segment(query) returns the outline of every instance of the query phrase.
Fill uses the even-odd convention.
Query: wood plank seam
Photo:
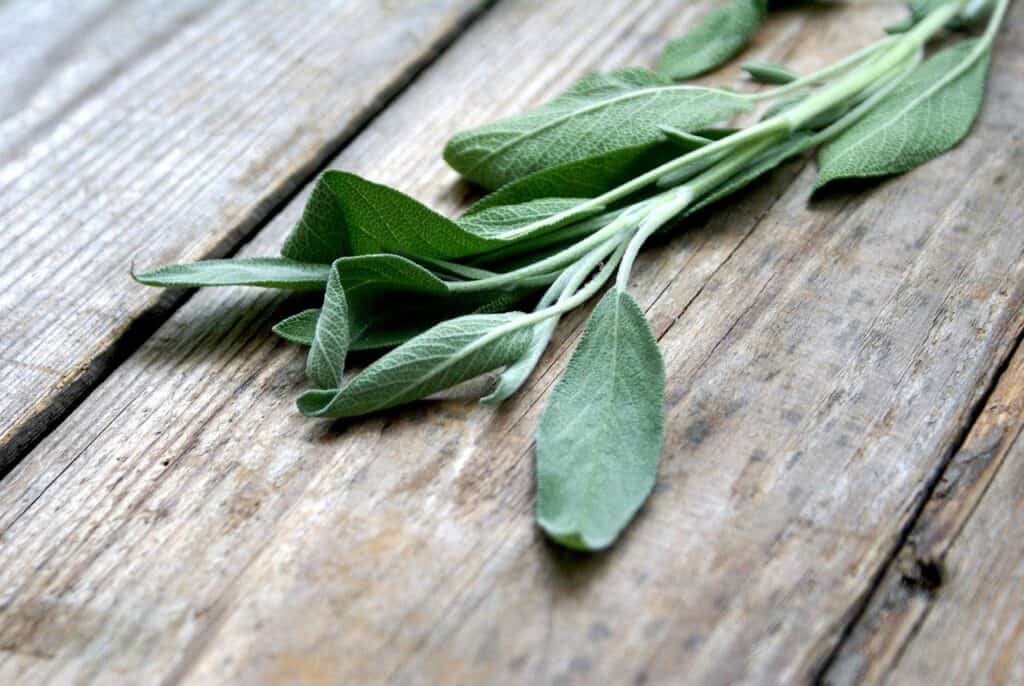
[[[916,635],[934,604],[934,595],[947,582],[941,560],[928,556],[919,556],[914,548],[913,536],[927,507],[936,493],[939,485],[978,422],[1018,351],[1024,351],[1024,331],[1019,330],[1013,345],[1008,348],[982,395],[972,409],[969,420],[964,423],[959,437],[953,443],[933,475],[886,561],[878,570],[868,591],[858,605],[831,652],[814,673],[813,684],[829,684],[828,673],[858,626],[871,602],[882,589],[882,583],[888,575],[901,564],[902,555],[909,553],[913,562],[918,568],[938,565],[939,574],[938,583],[934,584],[912,576],[906,571],[898,572],[913,592],[926,596],[928,608],[916,621],[896,654],[893,664],[897,664],[903,652]],[[959,525],[956,533],[950,537],[949,547],[958,537],[981,502],[981,497],[972,506],[970,512]],[[1005,460],[1006,451],[983,489],[987,491]],[[1019,440],[1022,424],[1018,424],[1009,445]]]
[[[197,288],[183,292],[165,291],[154,306],[135,319],[112,331],[106,350],[89,361],[86,367],[76,370],[79,374],[59,390],[52,403],[12,436],[7,446],[0,446],[0,482],[37,445],[79,406],[97,386],[107,378],[175,313],[194,296]],[[299,169],[283,183],[281,194],[263,199],[249,211],[240,223],[249,226],[241,231],[228,232],[207,254],[199,257],[231,257],[237,254],[310,184],[348,144],[358,136],[426,69],[438,59],[467,30],[496,4],[498,0],[484,0],[449,32],[427,48],[389,88],[382,89],[363,115],[336,139],[324,145],[309,169]],[[260,218],[251,222],[250,215]]]

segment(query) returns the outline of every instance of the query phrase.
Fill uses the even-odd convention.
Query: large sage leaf
[[[840,136],[823,147],[818,154],[819,172],[816,188],[836,179],[880,176],[904,172],[938,156],[955,146],[969,131],[980,109],[983,100],[989,57],[987,49],[975,63],[958,73],[954,70],[970,55],[977,42],[970,39],[938,53],[914,71],[882,102]]]
[[[764,17],[766,6],[765,0],[733,0],[727,4],[708,13],[696,27],[686,34],[670,41],[664,49],[658,63],[657,69],[660,74],[671,79],[685,80],[715,69],[736,55],[757,31]]]
[[[529,234],[534,235],[542,230],[549,230],[563,226],[600,213],[604,208],[600,206],[589,208],[578,207],[586,199],[580,198],[556,197],[543,197],[516,204],[496,205],[466,213],[456,221],[458,225],[474,234],[488,238],[503,239],[507,236],[515,234],[517,229],[529,225],[535,227]]]
[[[463,220],[488,209],[504,205],[514,205],[528,202],[536,198],[590,198],[598,196],[682,154],[680,145],[667,137],[639,145],[629,146],[537,171],[508,184],[478,201],[463,216]]]
[[[299,221],[286,240],[281,252],[284,257],[305,262],[329,263],[340,257],[390,252],[435,259],[456,259],[489,250],[504,244],[500,241],[478,236],[460,227],[456,223],[397,190],[343,171],[331,170],[321,175]]]
[[[587,550],[603,549],[612,543],[642,505],[654,485],[662,445],[664,372],[660,351],[640,308],[628,293],[614,289],[605,295],[593,312],[563,376],[554,389],[537,431],[537,522],[550,537],[567,546]]]
[[[304,415],[333,418],[355,416],[411,402],[513,362],[524,354],[531,341],[531,334],[528,326],[495,336],[494,330],[524,315],[520,313],[467,315],[446,321],[415,337],[383,356],[365,369],[344,388],[306,391],[298,400],[298,408]]]
[[[296,290],[319,290],[325,287],[329,273],[329,265],[310,264],[284,258],[266,257],[254,258],[216,259],[177,265],[169,265],[145,272],[131,274],[135,280],[146,285],[165,287],[190,287],[243,285]]]
[[[659,124],[690,130],[707,126],[748,110],[750,106],[746,98],[721,90],[677,85],[647,70],[634,68],[588,75],[550,102],[532,111],[458,134],[449,141],[444,152],[445,160],[466,178],[492,190],[538,171],[619,149],[653,142],[662,139]]]

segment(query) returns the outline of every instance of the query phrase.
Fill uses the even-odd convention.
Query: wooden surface
[[[436,0],[411,3],[350,2],[188,2],[9,2],[0,9],[4,56],[0,135],[0,214],[5,240],[0,262],[0,367],[6,392],[0,408],[0,469],[14,461],[72,405],[142,340],[182,295],[135,288],[126,271],[131,258],[147,263],[193,259],[228,252],[419,69],[481,7],[481,0]]]
[[[532,523],[532,434],[547,392],[567,359],[586,313],[566,318],[540,370],[522,394],[496,411],[459,398],[428,402],[351,423],[310,422],[293,411],[293,398],[304,385],[302,352],[270,336],[270,323],[304,305],[251,289],[204,290],[189,300],[37,444],[0,484],[0,683],[667,683],[919,682],[951,675],[985,674],[994,684],[1020,682],[1021,595],[1019,397],[1022,360],[1002,370],[1024,328],[1024,202],[1017,192],[1024,181],[1024,10],[1015,2],[998,45],[986,107],[971,137],[959,149],[904,177],[807,200],[814,169],[797,160],[642,255],[633,287],[660,340],[667,368],[666,447],[656,493],[619,546],[603,556],[578,556],[546,544]],[[470,26],[330,163],[405,189],[446,212],[462,205],[468,192],[439,159],[440,146],[453,131],[544,100],[586,70],[653,61],[664,38],[692,24],[706,5],[666,0],[590,3],[503,0]],[[853,49],[902,12],[894,2],[778,14],[747,54],[811,69]],[[302,207],[304,192],[273,216],[241,254],[272,254]],[[114,280],[102,286],[108,298],[153,298],[153,292]],[[146,264],[199,250],[185,238],[178,252],[146,252]],[[222,219],[220,241],[239,240],[238,226]],[[224,186],[218,201],[233,205],[243,195]],[[150,212],[164,213],[175,204],[164,197]],[[175,225],[166,240],[189,234]]]

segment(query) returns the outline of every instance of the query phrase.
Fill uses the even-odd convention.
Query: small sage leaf
[[[302,311],[279,322],[273,326],[272,331],[279,336],[290,342],[306,346],[311,346],[315,332],[317,319],[320,313],[319,307]]]
[[[728,4],[709,12],[697,26],[686,34],[670,41],[664,49],[658,63],[657,72],[668,78],[685,80],[717,68],[733,57],[744,47],[759,28],[765,13],[765,4],[756,0],[731,0]]]
[[[628,293],[614,289],[605,295],[593,312],[563,376],[554,389],[537,431],[537,519],[548,536],[569,547],[587,550],[603,549],[612,543],[642,505],[654,485],[662,445],[664,373],[660,352],[641,309]]]
[[[748,110],[750,106],[745,98],[722,90],[677,85],[647,70],[633,68],[586,76],[553,100],[535,110],[458,134],[449,141],[444,152],[445,160],[462,175],[486,188],[495,189],[537,171],[623,148],[652,142],[663,138],[658,125],[669,125],[685,130],[701,128]]]
[[[790,83],[798,79],[800,75],[787,67],[783,65],[768,62],[758,61],[752,61],[742,65],[742,69],[747,72],[754,81],[764,84],[777,85],[782,85]]]
[[[971,57],[977,42],[970,39],[936,54],[919,67],[877,106],[837,138],[824,146],[819,153],[819,175],[815,187],[820,187],[836,179],[870,177],[901,173],[932,159],[954,147],[969,131],[980,109],[983,100],[989,57],[987,48],[976,61],[958,72],[957,67]]]
[[[306,374],[319,388],[334,388],[340,386],[343,375],[345,362],[350,346],[350,338],[348,304],[339,273],[342,260],[338,260],[332,267],[326,290],[324,303],[316,323],[313,338],[306,362]]]
[[[307,391],[298,398],[298,408],[304,415],[333,418],[356,416],[411,402],[513,362],[524,354],[531,340],[529,327],[501,330],[523,315],[519,313],[467,315],[446,321],[411,339],[375,361],[343,388]]]
[[[319,290],[325,287],[329,272],[329,265],[310,264],[284,258],[266,257],[219,259],[200,261],[192,263],[166,266],[142,273],[132,272],[133,279],[141,283],[152,286],[169,287],[233,286],[240,285],[296,290]]]

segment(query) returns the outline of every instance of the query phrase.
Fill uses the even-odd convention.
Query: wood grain
[[[965,146],[907,176],[852,193],[833,193],[807,205],[811,174],[797,162],[642,256],[633,287],[660,338],[668,372],[666,452],[654,498],[619,546],[604,556],[578,556],[545,544],[532,524],[532,433],[547,392],[567,358],[584,313],[566,319],[541,371],[522,395],[496,412],[465,400],[434,401],[350,423],[320,424],[296,416],[291,402],[302,385],[302,353],[268,336],[269,324],[302,304],[247,290],[204,291],[193,298],[44,440],[0,487],[0,544],[8,561],[0,570],[0,676],[31,683],[163,680],[169,683],[787,683],[812,679],[866,596],[1024,324],[1024,258],[1017,233],[1024,207],[1010,192],[1024,181],[1024,146],[1016,116],[1022,103],[1022,14],[1017,2],[995,61],[991,93],[981,122]],[[508,2],[486,15],[334,161],[451,210],[468,194],[436,156],[450,132],[544,98],[586,69],[652,60],[662,38],[691,23],[700,9],[687,2],[617,1],[597,4]],[[778,15],[752,53],[809,69],[853,48],[874,27],[899,15],[897,4]],[[302,196],[265,228],[244,254],[270,254],[299,212]]]
[[[1018,349],[967,437],[949,463],[909,535],[823,679],[832,686],[875,683],[1024,684],[1024,553],[1021,543],[1024,539],[1024,446],[1019,439],[1024,422],[1024,351]]]
[[[135,288],[127,273],[132,256],[146,265],[220,254],[230,250],[421,67],[484,3],[478,0],[252,3],[239,1],[217,3],[35,3],[10,3],[0,12],[3,28],[4,99],[0,129],[0,218],[5,240],[0,266],[0,373],[5,391],[0,408],[0,470],[15,459],[152,329],[183,296]]]

